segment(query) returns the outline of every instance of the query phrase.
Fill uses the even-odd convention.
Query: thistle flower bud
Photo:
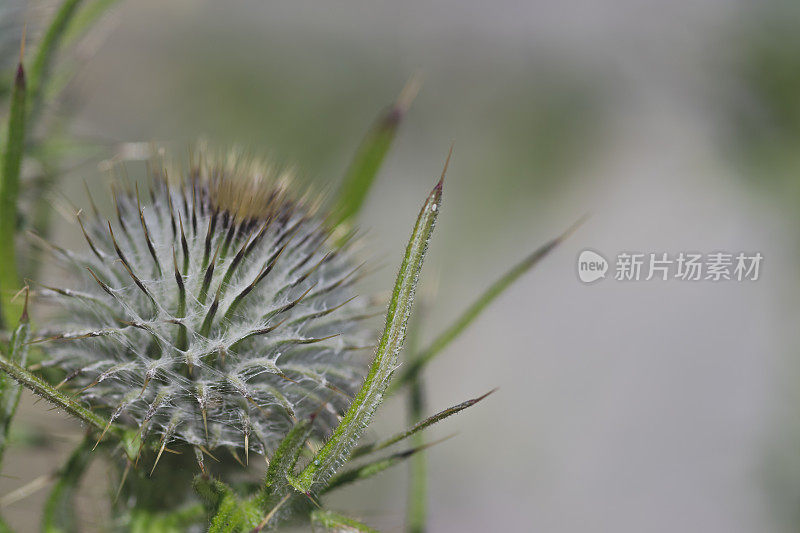
[[[62,250],[61,257],[86,279],[85,290],[48,289],[68,311],[69,329],[60,330],[53,347],[45,364],[60,368],[66,373],[65,384],[79,392],[77,396],[94,408],[105,410],[113,422],[141,429],[142,437],[158,437],[162,444],[176,441],[209,449],[225,446],[243,451],[268,452],[298,419],[312,417],[319,433],[328,429],[359,385],[363,365],[355,349],[369,343],[372,334],[365,303],[353,292],[359,269],[349,245],[333,246],[324,218],[312,202],[294,193],[289,173],[233,155],[223,161],[190,164],[189,172],[178,180],[159,171],[153,173],[148,199],[135,188],[115,192],[116,217],[113,223],[98,216],[78,218],[89,250],[81,255]]]

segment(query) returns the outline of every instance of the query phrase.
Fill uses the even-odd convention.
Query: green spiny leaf
[[[251,501],[235,498],[235,510],[232,511],[230,521],[226,523],[219,512],[217,515],[220,519],[219,521],[223,529],[214,530],[213,525],[216,518],[212,520],[212,527],[209,528],[209,533],[216,531],[220,533],[225,532],[241,531],[243,532],[260,531],[260,523],[262,514],[257,504]]]
[[[390,389],[390,393],[395,391],[412,380],[432,359],[440,353],[455,339],[499,296],[520,277],[538,263],[567,238],[584,222],[583,217],[562,234],[539,248],[511,269],[481,294],[475,302],[449,327],[432,342],[426,349],[422,350],[419,354],[393,383]]]
[[[204,475],[198,475],[194,477],[193,486],[196,492],[202,501],[206,510],[212,517],[209,533],[223,533],[253,530],[258,525],[262,514],[255,501],[242,501],[229,485],[217,479]]]
[[[39,396],[93,427],[102,431],[108,426],[108,432],[123,437],[124,433],[121,429],[107,420],[91,411],[57,389],[46,383],[26,369],[0,355],[0,368],[20,384]]]
[[[212,512],[216,512],[226,494],[232,493],[232,489],[227,485],[221,481],[209,476],[199,474],[195,476],[193,483],[193,488],[203,502],[206,509]]]
[[[353,453],[351,457],[355,458],[384,449],[411,436],[424,429],[442,420],[474,405],[482,400],[498,389],[494,389],[476,398],[471,399],[437,413],[419,422],[407,430],[397,434],[381,442],[357,448]]]
[[[11,96],[6,142],[0,174],[0,308],[3,322],[10,327],[21,313],[20,305],[11,300],[19,288],[19,277],[17,272],[15,243],[17,226],[19,185],[25,139],[26,121],[25,112],[27,92],[25,71],[21,61],[18,65]]]
[[[362,206],[396,134],[399,125],[418,89],[418,81],[413,77],[406,86],[395,104],[380,117],[370,130],[359,147],[346,173],[337,195],[336,203],[333,209],[332,228],[349,222],[357,215]]]
[[[322,482],[334,472],[336,468],[344,462],[358,439],[369,424],[375,411],[382,400],[397,363],[398,354],[404,342],[408,320],[411,312],[417,282],[429,241],[441,206],[443,178],[447,167],[446,162],[442,177],[427,198],[419,214],[400,268],[387,312],[385,328],[377,347],[376,353],[364,382],[349,408],[329,439],[298,477],[291,476],[289,481],[300,492],[307,493],[315,483]]]
[[[228,493],[223,496],[216,513],[212,519],[208,531],[210,533],[233,533],[244,529],[246,522],[246,517],[240,506],[237,498],[232,493]]]
[[[311,520],[313,525],[325,528],[330,531],[341,533],[378,533],[376,530],[356,520],[352,519],[331,511],[319,509],[311,512]]]
[[[377,474],[408,459],[410,457],[440,442],[442,440],[428,444],[423,444],[419,446],[393,454],[387,457],[375,460],[351,469],[346,470],[332,477],[321,493],[326,493],[351,483],[372,477]]]
[[[74,497],[83,476],[92,457],[92,448],[94,440],[87,436],[72,453],[67,462],[60,470],[57,475],[57,479],[45,504],[42,519],[42,530],[47,533],[76,532],[80,531],[76,522]]]

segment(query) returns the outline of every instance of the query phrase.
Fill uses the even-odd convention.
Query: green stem
[[[427,453],[417,453],[410,458],[409,473],[409,483],[407,505],[407,531],[411,533],[425,533],[427,520]],[[421,376],[417,376],[410,385],[408,420],[410,424],[417,424],[422,418],[423,414],[426,410],[426,402],[424,386]],[[412,442],[415,447],[424,445],[422,433],[418,432],[412,436]]]

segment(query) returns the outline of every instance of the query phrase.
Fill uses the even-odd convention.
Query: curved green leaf
[[[321,493],[326,493],[348,484],[372,477],[377,474],[408,459],[416,454],[446,439],[443,439],[439,441],[427,444],[422,444],[413,448],[395,453],[387,457],[375,460],[351,469],[349,469],[337,474],[331,478]]]
[[[539,248],[511,269],[487,289],[457,318],[455,322],[442,333],[425,349],[421,351],[392,384],[390,393],[409,383],[432,359],[440,353],[455,339],[499,296],[520,277],[538,263],[567,238],[585,221],[583,217],[562,234]]]
[[[348,222],[357,215],[361,208],[393,141],[400,123],[408,109],[415,95],[419,85],[417,80],[414,76],[406,86],[397,101],[391,108],[381,115],[362,141],[345,175],[339,190],[333,210],[332,228]]]
[[[68,26],[81,0],[64,0],[47,29],[38,47],[30,67],[30,97],[27,109],[35,111],[40,105],[42,93],[42,86],[49,73],[52,62]]]
[[[384,449],[411,436],[436,423],[474,405],[496,391],[498,389],[494,389],[478,397],[468,400],[439,412],[419,422],[407,430],[399,433],[383,441],[369,445],[360,447],[353,451],[352,458],[356,458],[368,454]]]

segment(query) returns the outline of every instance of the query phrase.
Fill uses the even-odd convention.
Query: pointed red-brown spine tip
[[[17,69],[15,79],[15,83],[16,87],[20,89],[24,89],[26,84],[25,74],[23,64],[19,62]]]
[[[379,122],[379,126],[388,129],[393,129],[397,127],[411,106],[419,91],[421,84],[421,77],[418,72],[415,72],[406,83],[396,101],[382,116]]]
[[[439,180],[434,188],[434,191],[440,194],[442,193],[444,179],[447,172],[452,154],[453,152],[454,144],[452,142],[445,162],[444,167]]]
[[[25,295],[25,299],[22,314],[20,318],[20,323],[25,323],[29,322],[28,307],[29,298],[29,294],[30,290],[28,285],[24,286]]]
[[[392,130],[398,127],[406,111],[395,106],[393,106],[380,118],[378,125],[378,129],[388,130]]]
[[[476,403],[480,401],[493,394],[499,390],[499,387],[495,387],[486,393],[480,396],[474,400]]]

